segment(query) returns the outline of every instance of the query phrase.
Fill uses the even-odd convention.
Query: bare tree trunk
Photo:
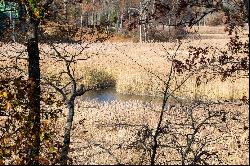
[[[98,12],[96,12],[95,17],[95,21],[97,22],[94,24],[98,26],[99,24],[99,16]]]
[[[117,14],[116,27],[116,32],[118,32],[119,28],[119,14],[117,9],[116,15]]]
[[[142,5],[140,1],[140,7],[139,20],[139,33],[140,39],[140,43],[142,43]]]
[[[68,22],[68,0],[64,0],[64,12],[65,18],[65,22]]]
[[[159,144],[158,139],[161,133],[161,127],[163,119],[164,114],[166,111],[165,109],[169,98],[170,96],[169,90],[170,86],[170,82],[173,78],[173,61],[172,61],[169,75],[168,76],[164,92],[163,97],[162,106],[158,122],[157,123],[156,131],[155,132],[153,136],[153,140],[151,154],[150,161],[150,165],[155,165],[156,161],[157,150],[159,146]],[[176,53],[179,49],[181,45],[180,43],[176,50],[175,54],[173,55],[172,59],[174,59],[176,55]],[[179,89],[180,87],[180,86],[176,88]],[[173,93],[176,89],[175,90],[171,92]]]
[[[11,1],[10,3],[10,13],[9,17],[10,21],[10,27],[12,30],[12,39],[15,43],[16,38],[15,40],[15,18],[13,18],[12,14],[13,16],[13,10],[12,5],[13,5]],[[14,2],[14,4],[14,9],[16,6]]]
[[[110,12],[108,10],[107,21],[107,26],[106,24],[107,33],[109,36],[110,24]]]
[[[72,127],[73,120],[74,114],[74,99],[71,101],[70,101],[67,103],[68,111],[67,121],[65,127],[64,135],[64,139],[63,143],[64,143],[61,155],[61,165],[67,165],[67,158],[69,150],[70,140],[70,134]]]
[[[80,26],[82,29],[83,25],[83,15],[81,13],[80,22]]]
[[[29,117],[33,125],[31,129],[31,140],[33,136],[35,140],[32,140],[33,144],[32,146],[33,146],[29,155],[30,156],[30,160],[28,164],[38,164],[38,162],[35,158],[39,156],[40,146],[40,75],[39,58],[38,37],[38,28],[39,22],[30,17],[29,19],[28,40],[27,46],[28,58],[28,69],[30,85],[29,96],[29,102],[30,110]]]
[[[81,19],[80,17],[81,21],[80,19],[81,27],[82,29],[83,27],[83,17],[84,13],[83,6],[83,1],[81,4],[81,9],[80,14],[81,12]]]
[[[139,33],[140,38],[140,43],[142,43],[142,27],[141,22],[139,26],[140,32],[139,31],[140,35]]]
[[[75,61],[73,61],[75,55],[72,55],[72,62],[70,62],[64,57],[61,54],[56,48],[53,44],[52,46],[55,51],[57,56],[65,62],[66,67],[67,71],[66,73],[69,77],[70,81],[69,83],[72,85],[71,92],[71,93],[68,97],[67,95],[64,90],[66,90],[58,87],[49,81],[47,79],[47,83],[53,87],[55,88],[55,90],[61,94],[63,98],[63,100],[66,106],[67,106],[68,112],[67,120],[65,125],[63,146],[61,154],[60,163],[62,165],[67,165],[68,155],[69,151],[70,139],[70,133],[72,129],[73,120],[74,114],[74,106],[76,97],[82,95],[87,91],[92,89],[85,89],[84,85],[82,83],[77,89],[77,83],[74,76],[74,71],[73,73],[70,64]]]
[[[86,18],[87,28],[89,25],[89,15],[87,11],[86,16],[87,14]]]
[[[120,19],[120,29],[123,29],[123,14],[121,14]]]
[[[94,21],[95,15],[93,10],[92,13],[92,24],[95,28],[95,19]]]
[[[249,23],[249,0],[244,0],[244,4],[247,11],[248,25]]]
[[[164,110],[166,105],[168,101],[169,96],[168,93],[169,87],[169,83],[171,76],[172,70],[172,66],[171,68],[171,72],[169,78],[169,80],[164,92],[162,107],[158,122],[155,133],[153,137],[152,153],[150,162],[151,164],[149,165],[155,165],[157,152],[158,146],[158,136],[160,135],[160,131],[163,118],[164,112],[165,112]]]
[[[146,26],[148,25],[144,24],[144,42],[147,42],[147,27]]]

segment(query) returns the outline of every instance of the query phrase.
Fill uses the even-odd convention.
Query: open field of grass
[[[193,27],[188,29],[189,32],[197,32],[199,34],[211,34],[209,35],[218,34],[224,34],[224,35],[228,33],[226,32],[225,31],[225,26],[221,25],[222,26],[193,26]],[[245,27],[241,28],[240,31],[244,34],[248,34],[249,32],[249,28],[247,24],[246,23]]]
[[[73,129],[72,134],[72,140],[70,156],[73,160],[73,164],[149,164],[149,152],[145,150],[150,147],[150,143],[152,138],[150,134],[156,126],[159,116],[160,106],[149,103],[146,105],[139,101],[135,101],[123,102],[117,101],[109,103],[97,103],[93,101],[84,101],[78,100]],[[187,135],[192,133],[191,120],[189,116],[192,111],[196,126],[208,116],[208,111],[225,111],[226,115],[224,120],[220,117],[209,120],[205,127],[200,130],[196,136],[196,141],[192,147],[194,151],[201,146],[202,142],[206,144],[203,149],[209,152],[216,152],[220,160],[213,158],[215,160],[208,160],[208,164],[221,164],[225,165],[230,164],[234,165],[237,164],[242,165],[249,164],[248,133],[249,135],[248,123],[249,119],[248,114],[248,105],[223,104],[201,105],[196,107],[192,104],[184,106],[176,105],[165,113],[162,127],[167,123],[170,127],[161,137],[161,144],[170,145],[165,147],[161,147],[157,154],[157,164],[181,164],[181,156],[178,150],[176,142],[171,142],[175,134],[179,137],[174,139],[184,147],[187,146],[186,134]],[[183,136],[177,134],[182,132]],[[192,154],[190,154],[189,158],[192,158]]]
[[[93,100],[83,100],[80,97],[76,102],[74,120],[72,128],[70,150],[69,156],[72,160],[72,164],[77,165],[97,165],[101,164],[110,165],[125,164],[130,165],[134,164],[139,165],[145,165],[150,163],[150,151],[152,144],[152,137],[158,122],[161,109],[161,106],[148,102],[146,104],[140,101],[133,100],[127,102],[117,101],[100,103]],[[205,161],[210,165],[249,165],[249,105],[242,103],[226,103],[192,102],[187,104],[169,104],[165,109],[164,117],[162,123],[162,131],[159,140],[159,147],[157,153],[156,164],[174,164],[181,165],[181,154],[180,147],[184,150],[188,148],[189,136],[195,132],[194,140],[185,162],[190,163],[194,158],[195,154],[203,151],[205,156],[211,154],[216,154],[208,157]],[[64,127],[66,121],[65,117],[60,117],[57,122],[55,128],[58,132],[56,141],[62,142]],[[40,123],[49,125],[54,122],[42,119]],[[209,119],[209,116],[217,113],[219,115]],[[4,121],[0,116],[0,127]],[[201,126],[197,132],[193,128]]]
[[[112,85],[116,87],[117,92],[121,93],[130,94],[144,95],[161,96],[163,88],[164,88],[162,80],[166,80],[170,69],[171,64],[166,57],[173,55],[177,47],[177,43],[133,43],[129,42],[123,43],[112,43],[106,42],[104,43],[97,43],[91,44],[79,55],[79,59],[89,57],[87,60],[79,60],[74,66],[75,70],[75,74],[78,78],[82,77],[81,82],[88,86],[91,86],[99,84],[104,85]],[[175,96],[193,99],[198,98],[218,100],[235,100],[240,99],[244,96],[249,97],[249,78],[229,78],[224,81],[221,81],[221,77],[211,74],[207,74],[202,84],[198,88],[196,85],[197,74],[193,74],[175,94]],[[41,67],[43,76],[57,74],[66,69],[65,68],[61,61],[56,61],[53,57],[54,54],[52,48],[45,44],[40,45],[41,50]],[[178,59],[188,58],[188,52],[187,48],[190,46],[197,46],[201,47],[212,46],[222,50],[226,48],[226,44],[229,40],[229,37],[221,39],[183,40],[179,50],[176,53]],[[85,44],[80,45],[74,44],[57,44],[58,50],[64,55],[71,55],[78,52]],[[184,74],[181,76],[177,76],[172,79],[171,86],[172,89],[179,85],[188,74]],[[17,54],[15,49],[21,46],[17,45],[11,47],[4,45],[1,48],[1,52],[8,52],[12,55]],[[25,60],[18,60],[23,62],[21,65],[24,70]],[[209,56],[216,56],[212,51]],[[248,40],[246,36],[242,40]]]
[[[85,61],[79,61],[76,66],[77,77],[84,76],[83,81],[85,84],[114,83],[117,91],[121,93],[130,94],[161,96],[161,93],[164,87],[162,80],[166,80],[171,64],[166,57],[174,54],[177,47],[176,43],[130,43],[99,43],[91,44],[89,48],[84,51],[81,56],[84,57],[89,56],[90,58]],[[209,99],[224,99],[229,100],[240,99],[244,96],[249,96],[248,89],[249,82],[248,78],[229,78],[225,81],[221,81],[221,77],[208,74],[206,79],[198,88],[195,83],[198,75],[193,75],[175,94],[180,97],[185,97],[193,99],[198,97]],[[185,40],[177,52],[177,59],[188,58],[188,53],[187,46],[198,46],[202,47],[211,46],[217,47],[222,50],[226,47],[227,39],[206,39],[201,40],[195,40],[191,41]],[[188,74],[184,74],[181,76],[177,76],[173,80],[171,85],[173,90]],[[54,71],[59,69],[57,67],[53,67],[47,62],[45,69]],[[73,46],[68,46],[68,50],[72,49]],[[215,55],[211,52],[211,56]]]
[[[245,165],[249,164],[249,117],[248,110],[250,106],[242,101],[230,102],[203,103],[192,99],[227,100],[238,100],[245,96],[249,99],[249,78],[230,77],[223,81],[220,76],[208,73],[201,84],[197,87],[196,80],[201,71],[197,71],[175,92],[175,96],[192,100],[186,103],[168,103],[161,126],[163,130],[159,139],[160,147],[157,152],[156,164],[181,164],[182,152],[188,149],[190,139],[189,136],[193,134],[196,127],[202,126],[195,134],[191,148],[192,150],[187,154],[185,162],[190,163],[197,153],[203,151],[205,156],[210,154],[210,158],[206,161],[210,164],[240,164]],[[78,82],[90,87],[98,85],[104,86],[115,86],[117,93],[162,96],[164,85],[163,80],[167,80],[171,64],[167,57],[176,54],[176,58],[181,60],[188,57],[188,46],[195,46],[203,47],[212,46],[224,51],[230,38],[226,35],[220,33],[221,37],[208,39],[200,38],[198,40],[188,39],[183,40],[180,49],[176,51],[179,42],[159,43],[108,42],[91,44],[81,52],[82,47],[86,47],[86,43],[81,44],[54,44],[60,53],[68,59],[73,53],[79,54],[77,63],[72,63],[76,79],[81,78]],[[71,143],[70,155],[74,164],[149,164],[152,145],[152,138],[160,116],[161,105],[150,102],[144,102],[135,100],[127,101],[97,102],[93,100],[84,100],[79,97],[76,102]],[[66,83],[69,79],[63,73],[66,68],[62,61],[58,61],[55,53],[48,44],[39,44],[40,49],[42,81],[45,77],[56,78],[61,72],[60,83]],[[0,51],[1,55],[0,68],[15,66],[16,61],[22,71],[27,74],[27,55],[24,51],[25,47],[18,44],[12,44],[0,43]],[[185,73],[181,75],[175,75],[171,80],[170,88],[174,90],[189,74]],[[59,139],[62,138],[65,116],[58,122]],[[14,70],[6,76],[16,76],[19,71]],[[212,51],[207,56],[216,56]],[[212,118],[208,118],[214,114],[220,115]],[[248,40],[247,36],[243,36],[243,40]],[[3,69],[1,75],[5,74]]]

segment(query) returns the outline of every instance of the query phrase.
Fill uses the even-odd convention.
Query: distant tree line
[[[141,41],[147,41],[156,38],[155,33],[159,31],[164,31],[169,29],[169,27],[174,27],[177,25],[183,25],[183,27],[189,23],[193,25],[204,26],[208,25],[209,26],[223,25],[227,18],[224,11],[233,11],[240,7],[243,3],[239,0],[235,2],[231,0],[223,1],[223,3],[211,0],[209,1],[195,0],[191,1],[183,0],[55,0],[51,6],[51,10],[46,11],[44,19],[42,21],[41,26],[45,22],[51,22],[56,23],[59,25],[69,25],[78,28],[85,28],[100,27],[105,28],[107,32],[123,33],[127,31],[135,30],[139,35]],[[18,10],[17,14],[18,14],[20,22],[24,21],[25,15],[25,7],[18,1],[4,1],[7,2],[12,2]],[[20,23],[20,26],[14,27],[12,26],[17,24],[12,21],[11,27],[13,28],[20,28],[23,32],[25,28]],[[177,37],[180,32],[182,36],[185,31],[181,30],[177,31]],[[0,17],[4,14],[1,8]],[[247,22],[247,18],[245,18],[245,22]]]

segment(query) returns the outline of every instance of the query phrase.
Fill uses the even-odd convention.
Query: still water
[[[107,89],[95,91],[90,91],[85,93],[81,98],[84,100],[95,100],[95,101],[100,103],[105,102],[110,102],[115,100],[124,102],[134,100],[142,101],[144,103],[153,102],[151,103],[160,104],[162,103],[162,99],[160,97],[146,96],[139,95],[123,94],[116,92],[115,88],[109,88]]]

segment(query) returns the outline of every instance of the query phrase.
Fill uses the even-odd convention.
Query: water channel
[[[162,103],[162,98],[158,97],[148,96],[139,95],[127,94],[123,94],[116,92],[115,88],[109,88],[105,89],[96,91],[90,91],[85,93],[81,98],[84,100],[94,100],[99,103],[115,101],[119,101],[124,102],[134,100],[140,101],[143,103],[149,103],[149,102],[154,104],[161,105]],[[171,103],[171,100],[170,101]]]

